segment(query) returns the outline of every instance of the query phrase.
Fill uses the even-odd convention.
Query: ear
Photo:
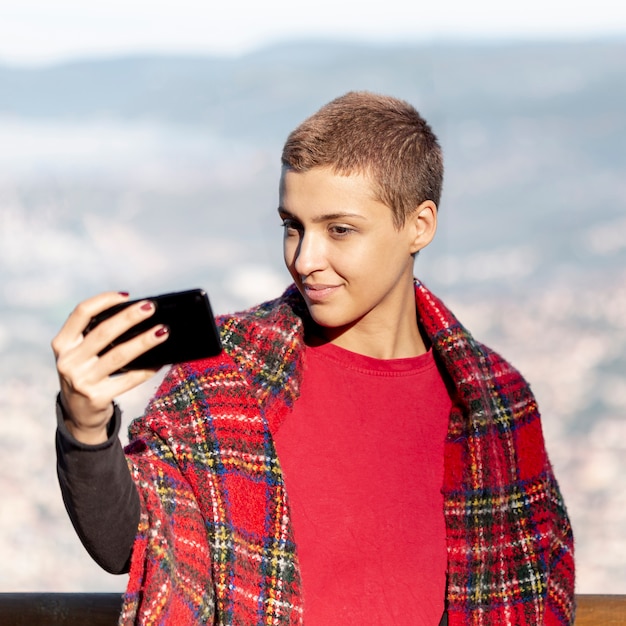
[[[434,237],[437,226],[437,206],[432,200],[426,200],[417,207],[407,218],[407,223],[411,237],[410,244],[411,254],[415,254],[428,245]]]

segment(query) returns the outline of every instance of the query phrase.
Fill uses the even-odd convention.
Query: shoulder
[[[298,394],[304,339],[302,312],[301,308],[304,304],[295,289],[290,288],[280,297],[241,312],[217,317],[216,323],[221,336],[223,348],[221,354],[210,358],[175,365],[170,368],[148,407],[145,417],[166,414],[173,407],[180,411],[198,402],[211,402],[230,406],[235,398],[238,405],[258,406],[259,402],[266,406],[291,406]]]
[[[292,336],[302,334],[303,318],[306,308],[302,299],[296,288],[291,286],[280,297],[267,301],[249,309],[231,314],[217,316],[216,321],[224,349],[229,353],[237,353],[244,344],[247,349],[258,345],[261,349],[265,342],[278,343]]]
[[[212,358],[176,366],[170,371],[168,378],[177,382],[191,378],[230,380],[242,378],[257,397],[279,395],[288,398],[297,395],[300,368],[304,349],[304,317],[306,313],[306,306],[296,288],[292,286],[279,297],[246,310],[231,314],[218,316],[216,322],[220,335],[223,349],[222,354]]]
[[[416,282],[416,303],[420,321],[433,346],[434,350],[456,389],[457,396],[470,406],[488,399],[499,398],[501,402],[515,406],[521,401],[526,410],[536,411],[535,400],[527,382],[518,370],[497,352],[474,338],[470,331],[463,325],[444,303],[421,283]]]

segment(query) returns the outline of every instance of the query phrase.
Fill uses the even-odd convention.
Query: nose
[[[308,276],[314,272],[323,269],[325,265],[325,254],[323,242],[314,232],[304,232],[301,236],[295,251],[294,268],[298,275],[302,277]]]

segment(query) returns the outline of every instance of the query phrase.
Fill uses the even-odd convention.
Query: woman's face
[[[401,228],[394,227],[391,209],[375,198],[369,179],[362,174],[338,175],[328,168],[315,168],[303,173],[285,170],[281,180],[279,213],[284,225],[284,259],[291,276],[304,298],[314,322],[325,328],[338,330],[345,329],[376,332],[396,322],[405,313],[407,294],[414,319],[413,272],[413,255],[431,240],[434,232],[423,234],[424,224],[412,214]]]

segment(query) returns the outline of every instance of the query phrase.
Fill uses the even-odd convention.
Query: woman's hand
[[[107,425],[113,414],[113,398],[148,380],[157,370],[133,370],[115,376],[111,375],[141,354],[167,339],[169,330],[163,325],[158,325],[132,339],[113,348],[101,356],[97,355],[116,338],[154,313],[154,304],[148,300],[135,303],[99,324],[85,336],[83,332],[93,317],[111,306],[127,301],[128,293],[107,292],[81,302],[74,310],[52,342],[61,389],[60,399],[66,415],[67,427],[76,439],[87,444],[103,443],[107,438]]]

